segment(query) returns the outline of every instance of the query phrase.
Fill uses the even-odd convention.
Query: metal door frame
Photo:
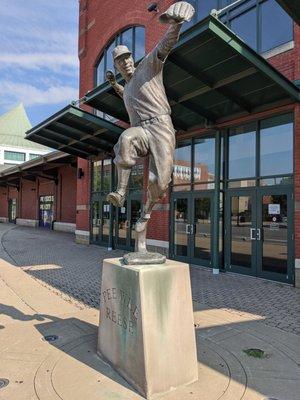
[[[214,235],[213,228],[213,223],[212,223],[214,216],[213,210],[214,192],[213,190],[202,190],[204,191],[186,192],[173,192],[171,195],[170,220],[170,258],[176,260],[187,263],[190,263],[195,265],[211,267],[212,254],[213,236]],[[194,257],[195,239],[195,235],[193,234],[195,231],[194,223],[195,217],[195,209],[194,205],[196,199],[205,197],[210,198],[211,202],[211,231],[210,242],[211,256],[210,260],[199,259]],[[187,220],[186,229],[190,232],[187,235],[187,256],[183,256],[175,255],[174,249],[175,241],[175,232],[174,209],[174,199],[187,199]]]
[[[104,246],[108,246],[109,242],[109,239],[108,241],[104,241],[102,240],[103,234],[103,227],[102,223],[103,215],[103,202],[105,202],[106,196],[108,194],[95,193],[97,194],[92,194],[91,199],[90,221],[90,229],[91,237],[90,242],[93,244]],[[98,201],[99,205],[99,216],[98,220],[100,221],[99,226],[99,240],[95,242],[92,238],[93,218],[93,203]],[[111,214],[110,217],[111,219]]]
[[[225,216],[224,220],[225,224],[224,250],[225,268],[227,272],[235,272],[261,278],[293,284],[295,279],[294,274],[294,234],[293,217],[294,213],[293,194],[293,187],[285,186],[278,186],[256,187],[241,189],[227,189],[225,193]],[[287,249],[288,253],[287,260],[287,275],[283,275],[278,273],[272,272],[262,271],[262,237],[258,238],[257,233],[259,228],[262,233],[262,197],[265,195],[273,195],[287,195],[287,201],[288,228],[287,237]],[[253,207],[252,208],[252,228],[256,230],[254,234],[255,240],[252,240],[252,267],[248,270],[243,266],[230,265],[231,241],[231,198],[238,196],[252,196]]]
[[[126,230],[126,244],[124,245],[118,243],[118,212],[117,210],[115,214],[116,216],[115,220],[114,239],[114,246],[115,248],[125,250],[132,251],[135,249],[131,245],[131,204],[132,200],[136,200],[141,202],[141,207],[143,206],[142,199],[142,193],[136,192],[135,192],[127,194],[125,202],[127,203],[126,206],[126,225],[127,223]]]
[[[288,222],[287,231],[287,275],[281,274],[274,272],[262,271],[263,242],[263,237],[261,238],[262,240],[257,242],[257,276],[262,278],[279,281],[292,284],[294,280],[294,225],[293,223],[294,219],[293,188],[286,186],[270,186],[266,187],[262,187],[258,188],[257,199],[257,227],[262,231],[262,200],[263,196],[268,195],[287,195],[287,224]]]
[[[230,189],[225,190],[225,212],[224,223],[225,227],[224,234],[224,252],[225,270],[229,272],[241,273],[246,275],[257,276],[257,244],[255,239],[251,239],[251,268],[249,268],[237,265],[231,265],[231,205],[231,201],[232,197],[239,197],[250,196],[252,200],[252,219],[251,228],[256,230],[257,216],[257,200],[256,189],[258,189],[254,187],[248,188]],[[249,233],[249,239],[251,236],[251,230]]]
[[[190,263],[203,266],[210,267],[212,266],[213,235],[214,235],[213,229],[214,209],[213,211],[214,191],[212,190],[210,191],[205,190],[201,191],[195,191],[190,194],[190,205],[189,203],[191,217],[190,222],[193,227],[193,234],[189,235],[191,244],[190,259]],[[208,260],[198,258],[194,257],[195,243],[195,239],[196,229],[194,225],[195,219],[195,200],[201,198],[210,198],[210,213],[211,217],[210,232],[210,259]]]
[[[187,234],[187,256],[183,256],[175,255],[174,247],[175,245],[175,231],[174,210],[174,201],[177,199],[187,199],[187,220],[186,229],[188,229],[188,224],[189,226],[191,221],[190,210],[190,201],[191,193],[187,192],[173,192],[171,195],[171,205],[170,209],[171,213],[170,224],[170,258],[181,262],[190,263],[191,257],[191,235]]]

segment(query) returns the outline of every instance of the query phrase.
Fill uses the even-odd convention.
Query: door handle
[[[257,238],[255,234],[256,232],[256,228],[250,228],[250,239],[253,240],[257,240]]]
[[[258,228],[257,231],[257,240],[260,241],[261,239],[261,229]]]
[[[127,230],[130,226],[130,222],[127,220],[126,220],[124,225]]]

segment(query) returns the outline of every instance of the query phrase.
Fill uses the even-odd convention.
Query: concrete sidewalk
[[[116,399],[121,400],[142,399],[128,384],[96,355],[96,339],[99,316],[96,308],[89,308],[79,302],[75,304],[68,298],[56,295],[22,270],[1,259],[0,264],[0,378],[10,380],[8,385],[0,389],[0,399],[11,400],[96,400]],[[259,315],[249,314],[238,315],[227,310],[210,307],[195,303],[194,313],[198,352],[199,382],[179,389],[162,397],[163,399],[232,400],[242,399],[249,400],[270,397],[281,400],[300,400],[300,336],[261,324]],[[264,351],[263,358],[256,358],[245,353],[249,349],[259,349]],[[52,335],[53,342],[43,339]]]

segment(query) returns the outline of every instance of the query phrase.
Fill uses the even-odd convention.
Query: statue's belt
[[[140,124],[142,127],[153,124],[156,124],[160,122],[170,122],[171,120],[171,118],[169,114],[164,114],[156,117],[153,117],[149,119],[140,121]]]

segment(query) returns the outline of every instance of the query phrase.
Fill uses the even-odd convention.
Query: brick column
[[[77,185],[76,208],[76,229],[75,233],[76,237],[76,243],[89,244],[90,236],[90,178],[90,165],[89,161],[79,158],[78,159],[78,167],[77,171],[81,168],[83,172],[83,176],[79,179],[77,176]]]
[[[300,288],[300,105],[296,105],[295,112],[295,140],[294,144],[295,148],[294,155],[294,160],[295,172],[294,176],[295,184],[295,212],[294,225],[295,235],[294,233],[295,241],[295,286]]]

